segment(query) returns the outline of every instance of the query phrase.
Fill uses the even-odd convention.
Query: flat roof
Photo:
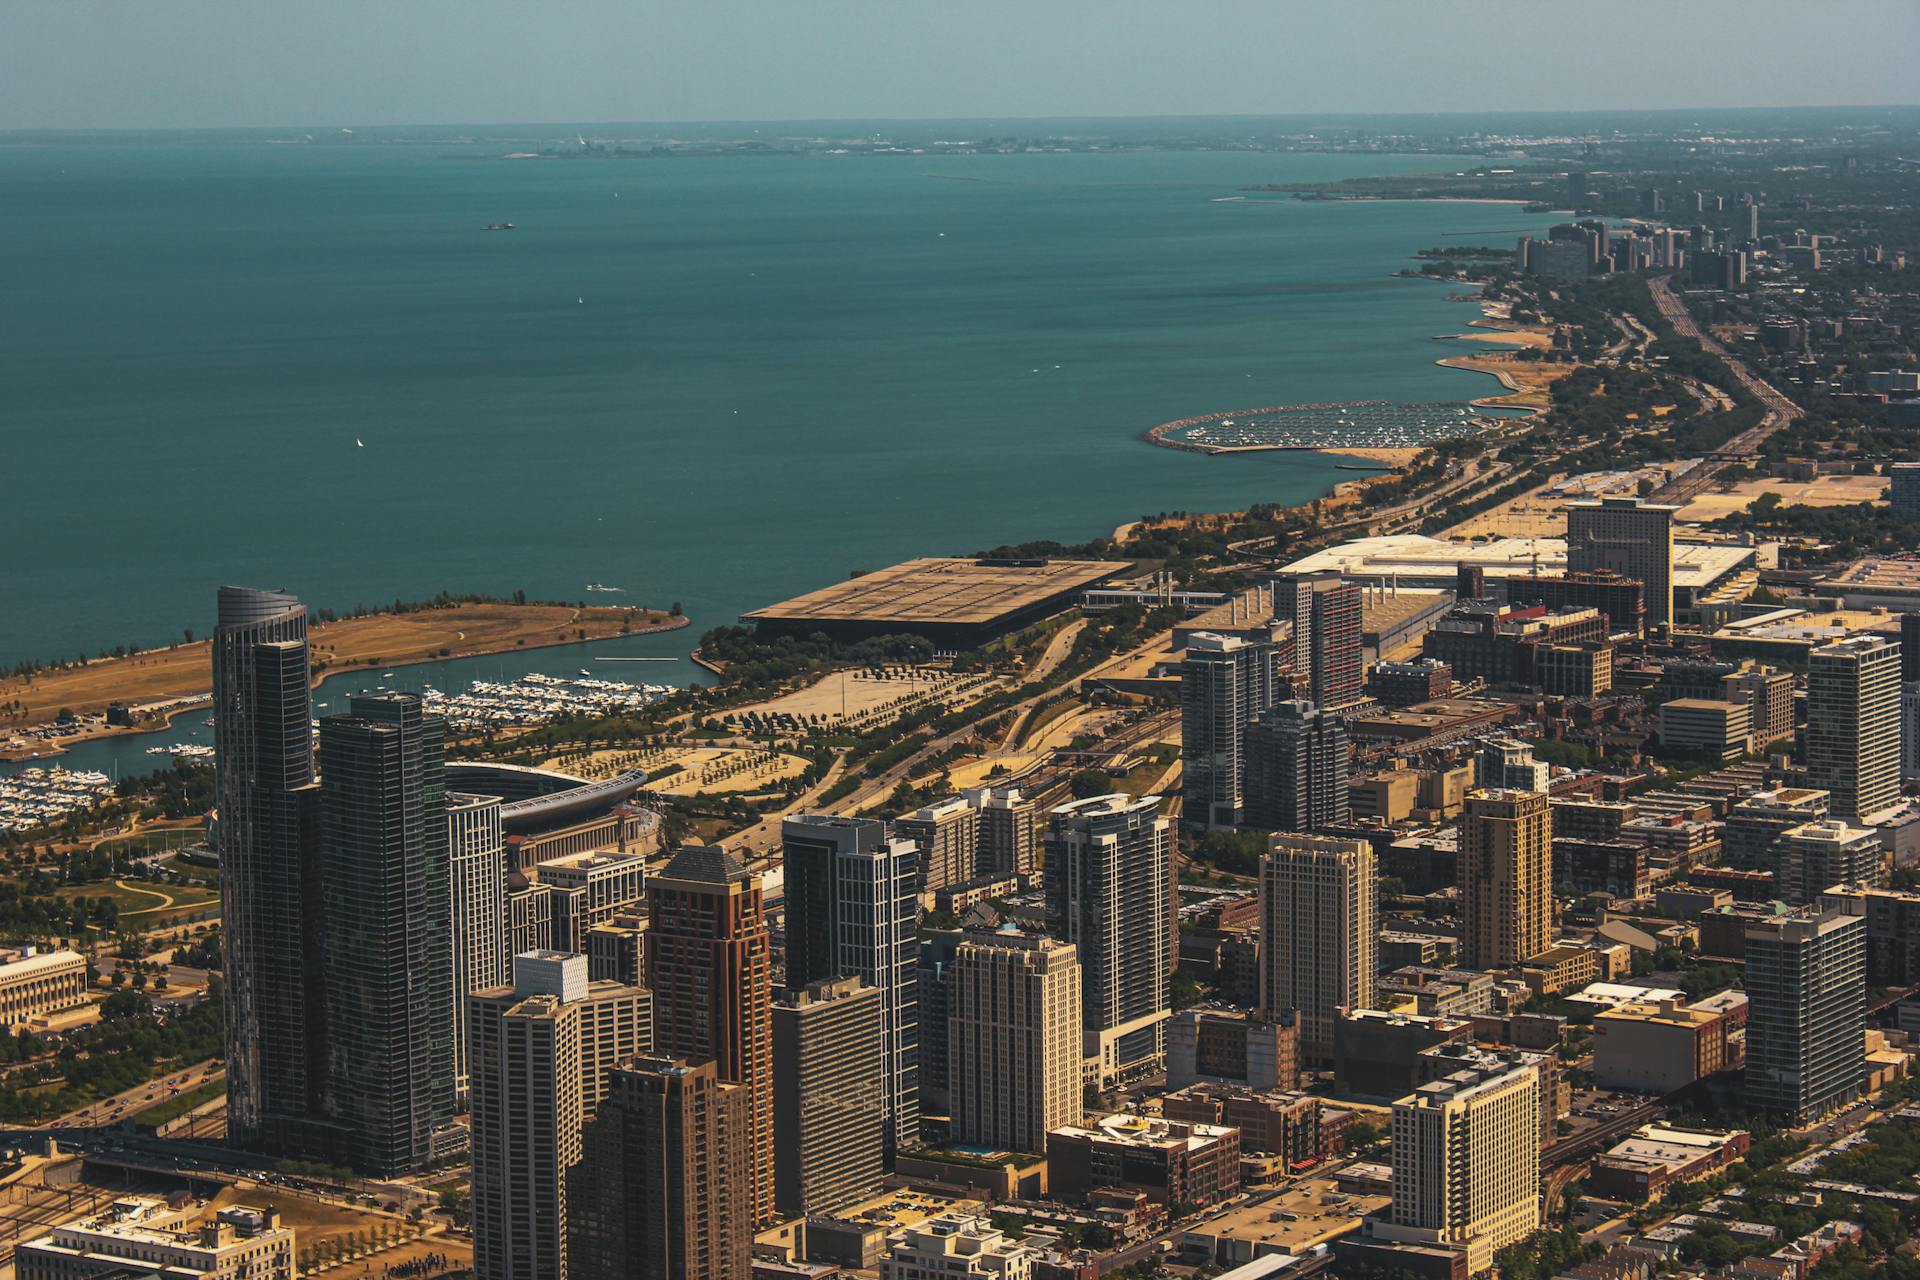
[[[1338,572],[1355,578],[1402,578],[1452,584],[1459,564],[1478,567],[1494,580],[1538,574],[1557,575],[1567,571],[1567,544],[1565,538],[1507,537],[1478,542],[1458,542],[1424,535],[1404,534],[1355,539],[1314,553],[1285,566],[1285,573]],[[1728,543],[1676,542],[1674,546],[1673,586],[1698,590],[1711,586],[1756,558],[1758,548]]]
[[[1061,596],[1102,582],[1132,567],[1128,562],[1061,560],[1004,561],[951,558],[918,558],[838,583],[741,615],[746,620],[893,623],[918,625],[981,626]]]

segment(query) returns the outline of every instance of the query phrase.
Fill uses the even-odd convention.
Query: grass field
[[[118,881],[100,881],[62,886],[54,890],[54,896],[69,899],[85,896],[92,899],[109,898],[117,903],[123,922],[129,918],[143,926],[162,923],[168,919],[205,910],[218,903],[218,893],[209,887],[200,885],[162,885],[128,878]]]
[[[310,634],[315,668],[388,667],[444,657],[461,657],[609,637],[682,623],[663,613],[618,607],[501,604],[464,604],[399,614],[379,614],[314,625]],[[7,723],[24,726],[50,722],[63,707],[77,714],[99,713],[114,703],[143,704],[207,694],[211,686],[209,641],[201,640],[118,658],[100,659],[72,669],[0,679],[0,703],[23,702],[25,715]]]
[[[225,1078],[221,1077],[166,1099],[131,1116],[131,1121],[136,1127],[155,1128],[225,1094],[226,1090]]]

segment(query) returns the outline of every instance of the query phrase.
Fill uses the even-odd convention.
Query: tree
[[[1075,773],[1070,780],[1070,790],[1076,799],[1083,799],[1112,793],[1115,789],[1113,777],[1101,769],[1084,769]]]
[[[101,1006],[101,1018],[105,1023],[146,1016],[152,1009],[147,997],[134,990],[122,988],[109,995]]]

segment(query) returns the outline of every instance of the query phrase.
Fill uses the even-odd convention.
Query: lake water
[[[1475,312],[1436,284],[1391,276],[1426,244],[1510,243],[1549,220],[1504,206],[1314,203],[1244,192],[1247,185],[1454,167],[1445,157],[1172,152],[966,156],[505,159],[498,143],[275,146],[249,135],[138,141],[0,137],[0,308],[8,338],[0,348],[0,663],[207,633],[219,583],[282,587],[335,609],[449,591],[581,600],[588,581],[626,588],[602,599],[685,607],[695,626],[671,635],[402,670],[395,686],[591,667],[593,654],[684,655],[704,628],[867,566],[1030,539],[1084,540],[1142,513],[1306,500],[1343,478],[1331,456],[1295,453],[1213,458],[1153,448],[1137,437],[1159,421],[1234,407],[1345,399],[1462,400],[1494,390],[1491,379],[1431,364]],[[139,766],[147,742],[76,750],[74,767]],[[617,679],[687,682],[696,668],[681,664],[604,664]],[[159,741],[194,740],[196,717]]]

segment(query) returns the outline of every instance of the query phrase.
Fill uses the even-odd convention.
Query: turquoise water
[[[174,139],[169,146],[69,141],[0,147],[2,368],[0,662],[206,633],[218,583],[282,586],[336,609],[447,590],[579,599],[590,580],[626,587],[625,601],[685,605],[691,630],[592,652],[684,654],[701,630],[750,608],[898,558],[1039,538],[1086,539],[1145,512],[1305,500],[1343,477],[1322,454],[1211,458],[1152,448],[1136,437],[1156,422],[1217,409],[1331,399],[1458,400],[1488,391],[1490,381],[1430,364],[1473,313],[1438,285],[1390,276],[1423,244],[1509,242],[1544,219],[1500,206],[1215,201],[1249,184],[1450,167],[1444,158],[1180,153],[925,157],[726,157],[661,160],[506,160],[489,145],[281,146]],[[417,672],[445,686],[474,674],[591,666],[581,651],[554,650]],[[685,664],[605,664],[627,679],[689,679]]]

